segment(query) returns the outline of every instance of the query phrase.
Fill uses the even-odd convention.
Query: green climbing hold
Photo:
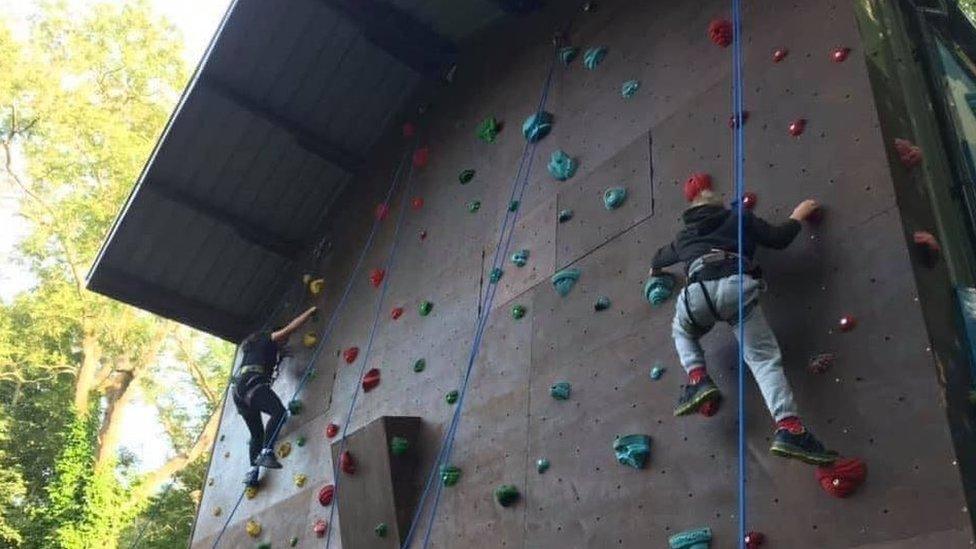
[[[299,539],[297,536],[293,536],[290,540],[289,544],[291,547],[295,547],[298,545]]]
[[[640,87],[640,82],[637,80],[629,80],[624,82],[622,86],[621,93],[624,98],[632,98],[636,93]]]
[[[558,149],[552,153],[548,166],[548,170],[552,177],[559,181],[565,181],[569,179],[576,173],[578,166],[576,161],[563,151]]]
[[[451,405],[455,404],[457,401],[460,393],[456,390],[452,390],[445,395],[445,399],[448,404]]]
[[[306,437],[302,436],[298,436],[296,440],[296,445],[299,447],[303,447],[306,443]]]
[[[458,178],[459,182],[463,185],[468,183],[473,180],[476,173],[474,169],[464,169],[459,173]]]
[[[390,449],[392,454],[396,456],[403,455],[407,451],[409,447],[409,443],[406,438],[395,436],[390,440]]]
[[[570,65],[577,56],[579,52],[579,48],[572,46],[566,46],[559,49],[558,54],[561,61],[564,65]]]
[[[559,223],[563,223],[569,221],[573,216],[574,212],[570,209],[565,209],[560,211],[558,215],[558,219]]]
[[[619,463],[638,469],[643,468],[650,453],[651,440],[649,436],[641,434],[634,434],[630,435],[622,436],[616,438],[613,444],[613,449]]]
[[[659,306],[668,300],[672,295],[676,282],[674,276],[669,274],[654,275],[648,279],[644,287],[644,298],[653,306]]]
[[[419,314],[422,316],[427,316],[432,311],[433,305],[430,301],[426,301],[421,302],[418,308]]]
[[[550,395],[557,400],[568,400],[571,392],[571,384],[568,382],[562,381],[564,382],[557,382],[550,387]]]
[[[503,277],[504,271],[500,267],[496,267],[491,270],[490,274],[489,279],[491,283],[496,283]]]
[[[474,213],[479,210],[481,206],[481,202],[478,200],[472,200],[467,203],[466,206],[469,213]]]
[[[255,547],[258,549],[271,549],[272,547],[271,543],[269,542],[261,542]]]
[[[374,529],[375,534],[381,538],[386,538],[388,531],[388,527],[386,523],[379,523]]]
[[[598,312],[603,311],[610,308],[611,304],[610,299],[605,296],[601,296],[597,298],[594,304],[594,310]]]
[[[291,416],[298,415],[302,412],[303,405],[300,399],[292,399],[288,404],[288,410]]]
[[[621,206],[624,202],[627,196],[627,190],[621,187],[610,188],[605,191],[604,196],[604,204],[607,210],[614,210]]]
[[[443,486],[448,487],[454,486],[459,482],[461,475],[461,469],[452,465],[442,465],[440,469],[440,475]]]
[[[669,543],[670,549],[708,549],[712,538],[712,532],[707,526],[702,528],[688,530],[674,535],[669,538]]]
[[[544,473],[550,468],[550,463],[548,459],[544,458],[539,458],[536,463],[537,471],[540,475]]]
[[[583,60],[583,64],[587,69],[592,70],[596,68],[603,60],[606,56],[608,50],[604,47],[593,47],[595,48],[590,48],[584,53]]]
[[[575,268],[570,268],[558,272],[552,276],[551,281],[555,289],[559,295],[565,297],[571,290],[580,277],[580,270]]]
[[[424,371],[425,367],[426,367],[426,363],[425,359],[419,359],[414,362],[413,368],[414,372],[419,372],[417,373]]]
[[[513,200],[509,202],[508,211],[510,212],[514,212],[518,210],[521,203],[517,200]]]
[[[526,307],[520,304],[512,305],[511,312],[512,317],[516,320],[520,320],[525,316],[526,312]]]
[[[535,143],[548,135],[552,127],[553,115],[545,111],[539,111],[526,119],[523,124],[522,131],[525,138],[529,143]]]
[[[500,123],[493,117],[486,117],[479,125],[477,129],[477,136],[483,141],[487,143],[494,143],[501,129]]]
[[[650,375],[651,379],[656,381],[660,379],[663,375],[666,369],[666,368],[660,365],[655,365],[651,370]]]
[[[523,267],[527,264],[528,258],[530,254],[527,249],[522,249],[512,254],[511,259],[512,263],[519,267]]]
[[[498,487],[494,493],[496,501],[503,507],[508,507],[516,503],[520,496],[518,489],[513,485],[506,484]]]

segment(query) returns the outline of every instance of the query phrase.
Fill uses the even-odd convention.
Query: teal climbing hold
[[[576,161],[563,151],[558,149],[552,153],[548,166],[548,170],[552,177],[559,181],[565,181],[569,179],[576,173],[578,166]]]
[[[379,523],[374,529],[374,533],[379,537],[384,539],[387,535],[388,531],[388,527],[386,523]]]
[[[409,443],[407,439],[399,436],[393,436],[390,442],[391,453],[396,456],[403,455],[407,451],[409,447]]]
[[[592,70],[596,68],[603,60],[606,56],[608,50],[604,47],[594,47],[589,49],[584,53],[583,60],[583,64],[587,69]]]
[[[559,295],[565,297],[571,290],[580,277],[580,270],[575,268],[570,268],[558,272],[552,276],[551,281],[555,289]]]
[[[496,283],[503,277],[504,271],[498,267],[494,267],[490,273],[489,279],[491,283]]]
[[[256,549],[271,549],[272,547],[271,543],[269,542],[260,542],[256,547]]]
[[[419,372],[417,373],[424,371],[425,367],[426,367],[426,363],[425,359],[419,359],[414,362],[413,368],[414,372]]]
[[[498,134],[501,132],[501,124],[493,117],[486,117],[479,125],[477,129],[477,136],[483,141],[487,143],[494,143]]]
[[[579,48],[572,46],[566,46],[559,49],[558,54],[561,61],[564,65],[570,65],[577,56],[579,52]]]
[[[462,473],[460,468],[452,465],[442,465],[440,469],[440,475],[443,486],[448,487],[454,486],[458,483]]]
[[[524,267],[527,263],[530,253],[527,249],[522,249],[512,254],[511,259],[512,263],[519,267]]]
[[[572,218],[574,214],[573,210],[569,209],[565,209],[560,211],[558,215],[558,219],[559,223],[563,223],[568,221]]]
[[[610,308],[611,304],[610,299],[605,296],[601,296],[597,298],[594,304],[594,310],[598,312],[603,311]]]
[[[513,200],[509,202],[508,211],[510,212],[514,212],[518,210],[521,203],[517,200]]]
[[[463,185],[468,183],[473,180],[476,173],[474,169],[464,169],[459,173],[458,178],[459,182]]]
[[[288,410],[290,415],[298,415],[301,413],[303,406],[302,401],[298,399],[292,399],[288,404]]]
[[[306,437],[302,436],[298,436],[296,439],[296,445],[299,447],[303,447],[306,443]]]
[[[550,468],[550,463],[548,459],[544,458],[539,458],[536,463],[537,471],[540,475],[544,473]]]
[[[457,401],[460,393],[456,390],[452,390],[446,394],[445,399],[448,404],[451,405],[455,404]]]
[[[522,127],[522,131],[525,138],[529,143],[535,143],[548,135],[552,127],[553,115],[545,111],[539,111],[526,119]]]
[[[550,388],[550,395],[557,400],[568,400],[571,392],[571,383],[563,381],[553,384]]]
[[[670,549],[709,549],[712,537],[712,533],[709,527],[700,528],[685,531],[674,535],[669,538],[669,543]]]
[[[666,369],[662,366],[656,365],[651,369],[650,376],[652,380],[659,380],[663,375]]]
[[[290,540],[289,545],[292,547],[296,547],[298,544],[299,540],[297,536],[293,536]]]
[[[653,306],[659,306],[665,302],[671,297],[676,284],[676,280],[673,275],[666,274],[652,276],[648,279],[644,287],[644,298]]]
[[[418,308],[418,311],[421,316],[427,316],[432,311],[433,305],[430,301],[424,301],[421,302]]]
[[[511,309],[511,313],[512,317],[516,320],[520,320],[525,316],[526,312],[526,307],[519,304],[514,304]]]
[[[623,98],[632,98],[640,88],[640,81],[636,80],[628,80],[622,84],[621,93]]]
[[[634,434],[630,435],[622,436],[616,438],[613,444],[613,449],[619,463],[638,469],[643,468],[650,453],[651,440],[649,436],[641,434]]]
[[[472,200],[467,203],[466,206],[469,213],[474,213],[479,210],[481,206],[481,202],[478,200]]]
[[[506,484],[498,487],[494,493],[496,501],[503,507],[508,507],[516,503],[520,499],[520,494],[517,488],[513,485]]]
[[[614,210],[621,206],[624,202],[627,196],[627,190],[621,187],[614,188],[608,188],[605,192],[603,197],[605,208],[608,210]]]

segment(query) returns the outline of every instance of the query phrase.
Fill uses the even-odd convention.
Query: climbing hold
[[[659,380],[663,375],[666,369],[666,368],[657,365],[651,368],[650,376],[652,380]]]
[[[409,122],[405,122],[402,127],[402,136],[407,138],[415,136],[415,126]]]
[[[311,295],[316,296],[320,295],[323,291],[325,282],[324,278],[318,278],[320,279],[315,279],[308,282],[308,288]]]
[[[396,456],[402,455],[406,452],[409,447],[409,443],[406,438],[395,436],[390,440],[390,445],[391,453]]]
[[[554,179],[561,181],[565,181],[572,177],[576,172],[578,166],[577,162],[563,151],[558,149],[552,153],[548,166],[548,170]]]
[[[520,320],[525,316],[526,312],[526,307],[519,304],[514,304],[511,309],[511,313],[512,317],[516,320]]]
[[[894,141],[894,146],[901,162],[905,168],[911,171],[921,163],[923,159],[921,149],[910,141],[904,139],[896,138]]]
[[[754,209],[758,201],[757,195],[754,192],[748,191],[743,194],[742,204],[745,209],[750,211]]]
[[[561,47],[558,51],[558,56],[561,62],[566,66],[570,65],[577,56],[579,52],[579,48],[572,46]]]
[[[293,481],[296,487],[300,488],[304,486],[307,481],[307,475],[299,473],[293,476]]]
[[[222,508],[218,506],[214,508],[212,512],[213,516],[220,516],[222,513]]]
[[[469,183],[474,177],[476,173],[474,169],[464,169],[459,173],[458,178],[459,182],[463,185]]]
[[[212,477],[208,479],[207,485],[209,486],[213,486],[215,483],[215,479]]]
[[[296,398],[291,400],[288,404],[288,408],[289,414],[293,416],[298,415],[302,412],[303,404],[301,400]]]
[[[431,311],[433,307],[433,303],[425,300],[421,302],[418,309],[421,316],[428,316]]]
[[[705,527],[697,529],[687,530],[674,535],[669,538],[669,543],[670,549],[708,549],[712,536],[710,528]]]
[[[342,452],[340,456],[340,470],[348,475],[354,475],[356,471],[356,465],[355,460],[350,452],[347,450]]]
[[[551,277],[551,281],[555,289],[559,295],[565,297],[571,290],[580,277],[580,270],[575,268],[571,268],[557,272]]]
[[[343,358],[346,363],[350,364],[354,362],[358,356],[359,351],[358,347],[352,346],[354,347],[350,347],[343,351]]]
[[[710,417],[715,415],[718,412],[721,400],[720,397],[713,400],[710,400],[702,404],[699,409],[699,414],[706,417]]]
[[[496,488],[494,494],[496,501],[503,507],[508,507],[514,505],[519,499],[520,495],[518,490],[514,485],[504,484]]]
[[[496,267],[491,270],[490,274],[489,279],[491,283],[496,283],[500,280],[504,273],[503,269]]]
[[[370,274],[369,280],[371,285],[375,288],[379,287],[385,277],[385,271],[382,269],[373,269]]]
[[[391,312],[391,317],[394,321],[395,320],[399,319],[402,315],[404,311],[405,310],[401,307],[395,307]]]
[[[386,523],[380,523],[374,528],[374,532],[377,536],[381,538],[385,538],[388,532],[388,527]]]
[[[419,233],[419,237],[421,241],[425,240],[428,234],[426,230],[424,229]]]
[[[822,353],[810,359],[808,365],[808,369],[811,373],[818,374],[825,373],[833,364],[835,360],[835,355],[831,353]]]
[[[836,47],[831,53],[831,59],[837,63],[841,63],[845,61],[848,57],[851,49],[847,47]]]
[[[426,367],[426,363],[425,359],[419,359],[414,362],[413,368],[414,372],[419,372],[417,373],[424,371],[425,367]]]
[[[558,217],[558,222],[563,223],[569,221],[573,216],[573,210],[569,209],[564,209],[559,212]]]
[[[257,495],[258,491],[257,487],[253,486],[249,486],[245,488],[244,494],[246,498],[250,500],[254,499]]]
[[[225,459],[230,457],[230,453],[229,451],[224,453],[224,457]]]
[[[539,458],[536,463],[537,471],[540,475],[544,473],[550,468],[550,463],[548,459],[544,458]]]
[[[296,438],[296,445],[299,447],[303,447],[306,443],[306,437],[302,435],[301,435]]]
[[[327,532],[328,526],[326,521],[322,519],[315,520],[313,527],[313,531],[315,535],[319,538],[324,538]]]
[[[621,206],[624,202],[627,196],[627,190],[621,187],[609,188],[604,192],[603,199],[606,210],[614,210]]]
[[[472,200],[466,203],[466,207],[469,213],[474,213],[479,210],[481,206],[481,202],[478,200]]]
[[[728,125],[729,129],[734,129],[738,127],[735,114],[729,116]],[[742,111],[741,116],[742,121],[744,125],[748,121],[749,117],[749,111]]]
[[[582,7],[582,11],[587,12],[591,12],[596,10],[597,6],[596,2],[591,2],[589,1],[584,3]]]
[[[302,338],[303,345],[307,348],[313,348],[316,344],[318,340],[316,334],[310,332],[304,334]]]
[[[638,469],[643,468],[650,453],[651,440],[649,436],[641,434],[632,434],[624,436],[618,436],[613,443],[613,449],[619,463]]]
[[[672,296],[673,290],[676,284],[676,280],[674,276],[664,272],[663,274],[652,276],[648,279],[644,287],[644,298],[653,306],[659,306],[665,302]]]
[[[272,547],[270,542],[262,542],[257,545],[256,549],[271,549]]]
[[[640,80],[628,80],[622,84],[621,93],[623,98],[632,98],[636,93],[639,89],[640,85]]]
[[[865,463],[857,458],[844,458],[836,460],[832,465],[824,467],[818,467],[816,471],[816,477],[822,488],[830,495],[840,498],[845,498],[853,494],[856,489],[865,481],[867,472]]]
[[[421,197],[413,197],[411,200],[411,205],[412,209],[417,210],[421,209],[423,207],[424,203],[424,199]]]
[[[338,434],[339,430],[339,426],[334,423],[329,423],[327,426],[325,431],[327,438],[333,438]]]
[[[458,483],[461,476],[461,469],[452,465],[442,465],[440,469],[440,475],[443,486],[448,487],[454,486]]]
[[[568,400],[571,392],[571,384],[568,382],[562,381],[564,382],[557,382],[550,387],[550,395],[557,400]]]
[[[540,140],[549,134],[552,127],[553,115],[546,111],[538,111],[525,120],[522,127],[522,131],[525,138],[529,143],[534,143]]]
[[[448,404],[451,405],[455,404],[457,401],[460,393],[456,390],[452,390],[445,395],[445,399]]]
[[[799,118],[792,121],[788,127],[788,131],[790,135],[796,137],[800,135],[805,131],[806,123],[807,123],[806,119]]]
[[[778,48],[773,51],[772,55],[772,59],[774,63],[778,63],[782,61],[788,54],[788,49],[784,48]]]
[[[364,392],[368,392],[375,388],[379,384],[380,380],[380,370],[377,368],[372,368],[365,374],[362,380],[362,387]]]
[[[839,319],[838,324],[838,329],[842,332],[848,332],[852,330],[856,327],[857,322],[855,318],[851,315],[845,315]]]
[[[689,202],[693,201],[703,190],[712,190],[712,181],[710,175],[706,173],[694,173],[687,180],[683,188],[685,199]]]
[[[607,48],[603,47],[594,47],[586,50],[583,57],[583,64],[586,69],[593,70],[603,61],[607,53]]]
[[[512,263],[519,267],[524,267],[527,263],[530,252],[526,249],[522,249],[512,254],[511,259]]]
[[[375,218],[377,221],[381,221],[385,220],[388,216],[389,212],[389,207],[386,203],[378,204],[375,210]]]
[[[292,547],[296,547],[300,539],[296,536],[292,536],[294,537],[290,538],[289,545]]]
[[[477,126],[477,136],[483,141],[487,143],[494,143],[498,134],[501,132],[501,124],[493,117],[487,117]]]
[[[255,538],[261,534],[262,528],[260,524],[252,519],[251,519],[246,522],[245,528],[246,532],[250,537]]]
[[[594,304],[594,310],[598,312],[603,311],[610,308],[611,303],[609,298],[605,296],[601,296],[597,298]]]
[[[765,541],[765,536],[761,532],[751,531],[745,535],[744,540],[747,549],[758,549]]]
[[[730,21],[722,19],[715,19],[710,22],[708,29],[708,34],[711,41],[720,47],[724,48],[729,46],[733,40],[733,27]]]
[[[223,434],[221,434],[219,438],[219,441],[222,442],[225,440],[225,435]]]
[[[318,501],[322,506],[326,506],[330,505],[333,501],[335,490],[335,486],[332,484],[327,484],[320,489],[318,496]]]
[[[276,454],[279,459],[283,459],[287,457],[291,454],[292,446],[290,442],[285,441],[279,444],[277,449]]]
[[[429,159],[429,151],[428,147],[423,147],[414,151],[412,159],[414,168],[421,168],[425,167],[428,163]]]
[[[509,204],[508,209],[509,212],[513,212],[517,211],[521,203],[517,200],[511,200]]]

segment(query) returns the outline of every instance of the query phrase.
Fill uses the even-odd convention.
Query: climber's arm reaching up
[[[272,332],[271,338],[275,343],[282,344],[287,341],[290,335],[293,333],[306,323],[311,316],[316,312],[317,308],[312,306],[281,329]]]

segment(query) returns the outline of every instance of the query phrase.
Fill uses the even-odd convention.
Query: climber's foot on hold
[[[253,466],[246,474],[244,478],[244,482],[245,486],[250,487],[257,487],[259,484],[259,466]]]
[[[770,451],[774,455],[787,458],[796,459],[812,465],[822,466],[832,464],[838,457],[837,452],[826,449],[822,443],[813,436],[807,429],[803,428],[798,432],[785,428],[779,428],[776,432]]]
[[[707,376],[703,376],[697,383],[690,384],[683,387],[683,392],[674,411],[674,416],[682,416],[692,414],[698,411],[707,402],[717,401],[720,397],[720,391],[711,379]]]
[[[277,460],[272,450],[267,448],[264,448],[256,460],[256,466],[272,469],[279,469],[283,467]]]

